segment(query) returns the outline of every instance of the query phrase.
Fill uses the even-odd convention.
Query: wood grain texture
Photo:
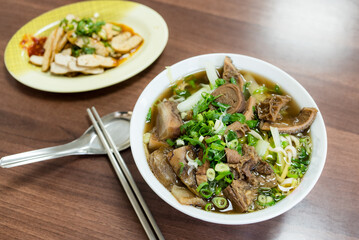
[[[147,69],[129,80],[107,88],[86,93],[58,94],[43,92],[26,87],[11,77],[4,65],[4,50],[11,37],[22,25],[42,13],[73,1],[36,1],[15,0],[1,1],[0,14],[0,97],[0,157],[7,155],[66,143],[76,138],[90,125],[85,109],[94,104],[101,115],[118,110],[131,110],[144,87],[167,66],[189,57],[206,53],[223,52],[244,54],[265,60],[283,69],[299,81],[310,93],[320,108],[327,127],[328,139],[328,153],[325,168],[316,186],[306,198],[288,212],[268,221],[242,226],[225,226],[203,222],[184,215],[163,202],[148,186],[138,172],[129,149],[123,151],[123,155],[145,199],[166,239],[359,239],[359,146],[359,128],[357,123],[359,116],[359,43],[359,2],[350,0],[311,1],[259,0],[235,1],[199,0],[141,0],[137,1],[157,10],[167,22],[170,34],[168,44],[161,56]],[[74,156],[8,169],[0,169],[0,239],[146,239],[145,234],[106,156],[78,157]]]

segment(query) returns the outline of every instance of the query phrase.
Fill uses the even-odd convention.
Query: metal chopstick
[[[88,114],[98,135],[100,140],[104,147],[119,179],[126,193],[129,198],[132,205],[149,239],[164,239],[162,234],[139,191],[124,161],[120,155],[112,139],[106,130],[95,108],[92,106],[93,115],[90,109],[87,109]],[[95,121],[94,114],[96,118]]]

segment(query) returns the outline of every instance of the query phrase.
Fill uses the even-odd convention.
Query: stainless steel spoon
[[[98,138],[98,137],[93,126],[87,129],[83,135],[77,139],[69,143],[62,145],[21,153],[4,157],[0,159],[0,166],[4,168],[8,168],[46,160],[67,156],[72,155],[101,154],[106,154],[106,152]],[[121,112],[117,111],[109,114],[101,118],[107,130],[113,139],[116,146],[119,151],[126,149],[131,145],[129,140],[130,136],[129,132],[130,126],[130,120],[133,112]]]

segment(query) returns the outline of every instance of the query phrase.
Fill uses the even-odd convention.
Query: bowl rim
[[[226,53],[211,53],[188,58],[174,64],[157,75],[145,88],[138,99],[134,108],[130,126],[130,138],[132,154],[137,167],[145,181],[156,194],[164,201],[177,210],[190,216],[204,221],[221,224],[232,225],[236,225],[247,224],[264,221],[275,217],[289,210],[305,198],[314,187],[320,176],[325,164],[327,151],[327,137],[326,130],[323,118],[319,109],[315,102],[303,86],[287,73],[272,64],[256,58],[240,54]],[[268,208],[250,213],[240,214],[225,214],[205,211],[194,207],[180,204],[166,188],[159,182],[150,169],[145,154],[142,140],[145,123],[145,119],[148,109],[159,96],[172,82],[194,72],[204,70],[206,61],[212,61],[215,66],[223,66],[223,62],[224,56],[229,56],[236,67],[243,66],[239,69],[258,68],[258,71],[251,71],[270,79],[270,80],[277,83],[277,79],[281,81],[287,81],[288,87],[280,85],[291,96],[295,95],[300,97],[294,98],[302,109],[304,103],[308,107],[315,107],[318,111],[316,118],[311,128],[313,144],[313,152],[311,158],[311,162],[305,175],[300,185],[288,196],[273,206]],[[276,80],[272,80],[273,76],[277,76]],[[297,101],[302,97],[305,101]],[[221,58],[222,64],[218,64]]]

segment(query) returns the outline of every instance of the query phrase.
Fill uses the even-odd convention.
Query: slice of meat
[[[67,67],[71,61],[76,61],[76,58],[69,55],[65,55],[61,53],[57,53],[59,54],[56,54],[54,60],[56,64],[61,65]]]
[[[167,156],[169,149],[163,148],[161,148],[151,153],[149,159],[149,165],[152,171],[158,180],[168,189],[174,184],[176,183],[177,179],[176,175],[173,170],[171,166],[167,160]]]
[[[121,45],[131,37],[131,33],[126,31],[127,32],[123,32],[118,35],[114,37],[113,38],[111,41],[111,45],[116,52],[117,50],[115,49],[119,49]]]
[[[92,54],[86,54],[79,56],[77,59],[77,65],[87,67],[104,67],[109,68],[114,67],[117,65],[117,61],[114,59],[110,57],[104,57],[100,55]]]
[[[193,160],[194,158],[194,152],[190,146],[184,146],[179,148],[175,149],[169,153],[168,154],[168,158],[169,162],[173,169],[176,174],[180,179],[188,188],[188,189],[194,193],[194,194],[199,195],[199,194],[196,190],[197,186],[194,169],[188,165],[186,157],[187,153]]]
[[[301,132],[309,128],[315,119],[318,110],[314,108],[306,108],[306,107],[302,109],[297,117],[293,119],[289,122],[272,122],[274,123],[266,122],[261,122],[260,127],[261,130],[269,131],[270,130],[270,126],[278,128],[279,133],[292,133],[290,134]]]
[[[195,195],[190,191],[187,188],[178,186],[177,185],[173,185],[171,189],[171,192],[174,197],[178,200],[178,202],[184,205],[189,205],[200,206],[202,207],[206,205],[206,202],[201,198]]]
[[[223,190],[224,195],[231,200],[232,203],[234,208],[238,210],[239,212],[243,212],[247,211],[249,206],[253,203],[257,195],[258,191],[256,187],[251,186],[248,182],[238,179],[239,180],[233,180],[233,182]]]
[[[258,115],[259,119],[260,119],[273,122],[277,120],[282,118],[281,114],[280,116],[280,111],[291,99],[292,98],[288,96],[276,95],[271,96],[273,97],[267,98],[257,106]]]
[[[252,119],[254,115],[253,111],[253,107],[254,107],[256,103],[256,99],[252,96],[250,96],[247,101],[246,104],[246,105],[244,113],[243,113],[246,118],[246,120],[252,120]]]
[[[236,81],[239,87],[241,92],[243,92],[243,86],[244,82],[242,77],[238,70],[233,64],[231,59],[227,56],[226,56],[224,60],[223,73],[223,79],[226,80],[227,83],[229,83],[231,78],[233,77]]]
[[[40,66],[43,64],[44,57],[42,56],[33,55],[29,58],[29,62],[35,65]]]
[[[94,40],[93,38],[90,38],[90,44],[89,42],[88,47],[93,48],[95,48],[95,52],[98,56],[99,55],[106,57],[109,56],[110,51],[107,49],[101,41]]]
[[[104,26],[101,27],[105,30],[106,34],[107,40],[111,40],[114,36],[118,35],[121,32],[113,30],[114,26],[114,25],[110,23],[106,23]]]
[[[177,103],[170,101],[164,101],[160,103],[159,103],[157,107],[158,109],[158,113],[156,121],[157,136],[159,137],[159,140],[163,140],[175,138],[179,136],[180,134],[180,126],[182,125],[182,121],[180,115],[180,114],[177,108]]]
[[[65,48],[67,49],[63,49],[60,53],[64,55],[71,55],[72,53],[72,52],[71,48]]]
[[[159,140],[155,133],[152,133],[149,140],[148,147],[150,151],[153,151],[162,147],[169,147],[168,143],[164,141]]]
[[[248,126],[245,124],[243,124],[238,121],[237,121],[227,126],[225,133],[226,134],[231,130],[235,132],[236,133],[238,138],[241,138],[245,136],[245,133],[249,131],[250,130]]]
[[[69,68],[66,66],[60,65],[55,62],[53,62],[51,63],[50,72],[53,74],[61,75],[71,72]]]
[[[130,51],[138,46],[143,40],[143,39],[141,36],[137,35],[133,35],[128,39],[119,44],[116,44],[114,48],[114,46],[112,46],[116,52],[122,53],[122,54],[130,52]]]
[[[110,51],[106,48],[102,42],[89,37],[81,37],[73,38],[72,33],[71,35],[68,31],[67,36],[68,40],[72,43],[76,45],[81,48],[85,47],[86,46],[90,48],[94,48],[95,50],[95,54],[100,55],[106,57],[109,55]],[[69,35],[69,33],[70,34],[70,38]]]
[[[78,66],[77,64],[76,57],[75,59],[71,59],[68,64],[68,68],[73,72],[80,72],[86,74],[99,74],[104,72],[104,68],[97,67],[97,68],[86,67]]]
[[[231,106],[227,109],[228,114],[229,113],[241,112],[244,110],[245,106],[245,101],[243,93],[237,85],[229,83],[230,84],[225,84],[219,87],[213,91],[212,95],[215,96],[221,95],[214,101],[229,105]]]

